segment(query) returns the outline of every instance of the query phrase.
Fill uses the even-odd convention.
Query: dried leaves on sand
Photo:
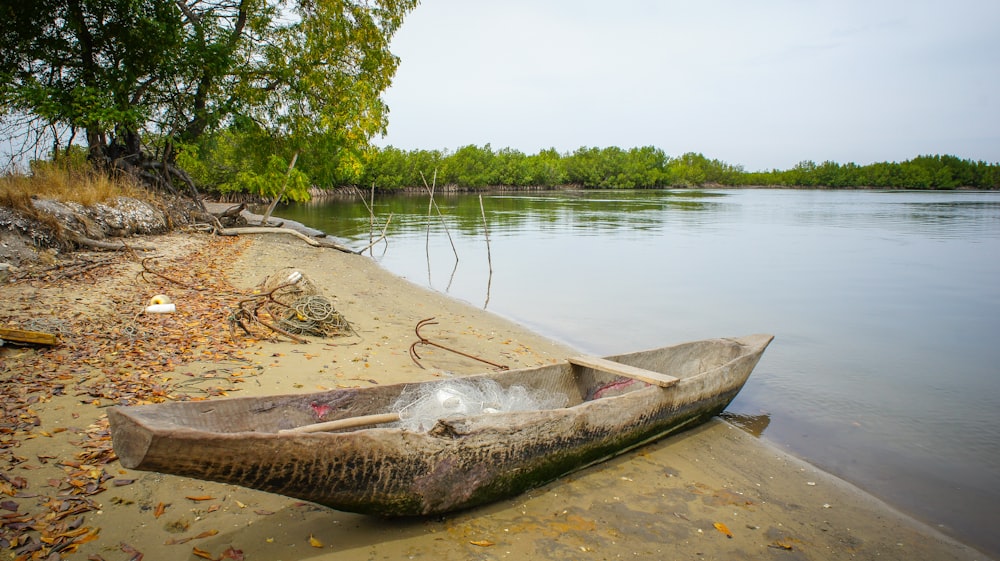
[[[251,341],[233,342],[228,334],[227,313],[242,294],[226,282],[228,265],[235,262],[245,242],[229,237],[201,243],[201,249],[177,258],[156,260],[155,266],[164,276],[142,275],[141,264],[125,254],[103,259],[101,265],[72,276],[50,280],[25,280],[5,288],[0,313],[0,325],[41,325],[60,334],[61,346],[48,349],[0,347],[0,549],[13,552],[13,560],[61,559],[78,550],[83,544],[100,539],[100,528],[94,526],[89,515],[100,508],[93,498],[113,486],[125,486],[135,481],[110,472],[108,464],[115,459],[103,410],[104,406],[153,403],[171,399],[204,399],[232,391],[256,371],[243,357],[243,348]],[[151,294],[169,293],[178,310],[172,314],[143,314]],[[42,412],[51,408],[73,412],[60,426],[44,426]],[[213,369],[197,374],[185,370],[186,364],[213,363]],[[38,439],[57,439],[62,446],[47,446],[56,452],[39,452]],[[243,554],[232,548],[212,559],[239,559]],[[123,543],[121,550],[135,559],[143,556],[138,550]],[[134,282],[120,282],[134,273]]]

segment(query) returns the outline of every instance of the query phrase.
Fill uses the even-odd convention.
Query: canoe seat
[[[673,376],[624,364],[598,357],[590,356],[569,357],[568,361],[572,364],[626,377],[635,379],[662,387],[669,387],[677,383],[679,379]]]

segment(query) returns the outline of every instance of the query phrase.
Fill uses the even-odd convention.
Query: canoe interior
[[[165,403],[156,405],[127,408],[128,414],[148,427],[163,431],[183,429],[213,433],[275,433],[281,430],[322,422],[367,415],[387,413],[407,384],[395,384],[375,387],[340,389],[317,393],[237,398],[210,401]],[[470,376],[463,379],[492,378],[505,388],[516,385],[566,396],[568,408],[596,398],[609,397],[641,389],[649,385],[587,368],[560,363],[552,365]],[[708,341],[699,341],[666,348],[607,357],[617,362],[678,377],[682,380],[698,376],[705,376],[746,353],[747,347],[738,340],[719,339]],[[445,384],[448,378],[424,383],[431,384]]]

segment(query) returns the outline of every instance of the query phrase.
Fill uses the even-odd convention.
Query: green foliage
[[[543,150],[534,155],[527,156],[525,163],[525,178],[528,185],[551,187],[568,183],[568,175],[563,164],[561,156],[554,148]]]
[[[708,165],[708,161],[703,155],[695,153],[687,153],[676,159],[670,161],[667,167],[668,185],[677,186],[690,187],[703,185],[707,180],[706,166]]]
[[[455,153],[444,159],[438,174],[438,181],[443,184],[453,184],[471,188],[481,188],[489,185],[491,176],[493,176],[492,169],[495,157],[489,144],[482,148],[472,145],[461,147]]]
[[[177,161],[197,183],[211,186],[220,193],[246,193],[265,198],[276,196],[281,191],[291,159],[274,154],[263,158],[250,156],[261,151],[261,146],[269,143],[264,135],[247,132],[239,133],[232,130],[227,130],[211,136],[210,141],[197,145],[180,145]],[[299,167],[300,158],[288,177],[288,186],[284,196],[294,201],[308,201],[312,178]],[[203,146],[208,146],[206,155],[199,153]]]
[[[390,146],[369,152],[359,177],[360,184],[388,190],[422,186],[421,172],[430,180],[436,170],[438,184],[449,184],[468,189],[506,186],[521,187],[549,187],[574,184],[585,188],[620,189],[699,187],[708,185],[729,186],[753,185],[825,188],[871,187],[889,189],[951,189],[961,187],[988,189],[1000,188],[1000,165],[959,159],[953,156],[923,156],[901,163],[879,163],[863,166],[826,161],[821,164],[805,160],[786,171],[750,172],[716,159],[710,159],[699,153],[686,153],[673,159],[659,149],[650,146],[629,149],[582,147],[569,154],[560,154],[554,149],[543,150],[533,156],[511,149],[493,150],[489,144],[482,147],[471,145],[462,147],[453,153],[419,150],[407,152]]]
[[[880,162],[862,166],[852,163],[844,164],[828,161],[818,164],[811,161],[803,161],[790,170],[750,173],[741,174],[742,184],[773,185],[796,187],[817,187],[840,188],[855,187],[893,189],[948,189],[963,188],[1000,189],[1000,164],[966,160],[948,155],[925,155],[903,162]]]
[[[359,176],[358,185],[367,188],[373,185],[382,190],[391,190],[409,187],[423,187],[422,172],[429,185],[434,179],[434,172],[442,168],[443,154],[439,151],[417,150],[408,152],[389,146],[382,149],[373,149],[367,153]],[[335,183],[331,186],[339,185]]]
[[[36,133],[58,129],[63,134],[84,130],[92,152],[113,157],[141,155],[141,138],[166,149],[177,143],[186,163],[200,180],[229,188],[263,189],[274,157],[290,160],[293,154],[300,154],[303,172],[320,184],[357,181],[371,137],[385,131],[388,111],[381,97],[394,75],[400,60],[389,51],[389,42],[416,0],[91,0],[1,0],[0,15],[5,27],[0,36],[0,117],[27,115]]]
[[[233,192],[244,192],[270,199],[280,195],[285,187],[284,197],[292,201],[301,202],[309,200],[309,192],[310,184],[308,176],[294,168],[289,171],[289,162],[279,156],[274,155],[268,158],[263,171],[246,170],[238,172],[232,181],[219,186],[220,191],[224,193]]]
[[[122,130],[136,131],[154,112],[158,96],[164,95],[154,85],[182,63],[180,48],[183,40],[183,23],[180,11],[173,0],[77,0],[73,1],[35,0],[31,2],[4,2],[3,10],[4,21],[12,23],[11,32],[0,34],[0,70],[5,86],[0,97],[0,112],[20,111],[36,115],[48,123],[88,130],[96,138]]]

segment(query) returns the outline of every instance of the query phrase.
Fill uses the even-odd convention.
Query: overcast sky
[[[393,50],[402,60],[393,85],[385,96],[391,110],[387,136],[376,143],[406,149],[455,149],[469,144],[516,148],[530,155],[548,147],[569,153],[582,146],[657,146],[672,156],[694,151],[750,170],[789,169],[802,160],[848,162],[903,161],[922,154],[950,154],[969,159],[1000,162],[1000,0],[913,1],[707,0],[670,1],[478,0],[422,0],[394,37]]]

